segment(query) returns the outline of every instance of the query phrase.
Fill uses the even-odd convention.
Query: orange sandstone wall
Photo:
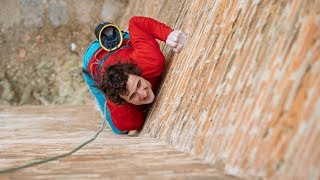
[[[320,56],[320,0],[269,1],[265,0],[217,1],[192,0],[178,1],[152,1],[143,0],[129,2],[129,9],[121,21],[124,26],[131,15],[141,15],[150,16],[166,23],[176,29],[183,29],[188,35],[188,40],[184,50],[179,55],[173,54],[166,46],[162,46],[168,62],[162,86],[151,110],[142,133],[169,143],[179,150],[189,152],[210,163],[222,166],[227,173],[243,177],[264,177],[282,179],[318,179],[320,175]]]

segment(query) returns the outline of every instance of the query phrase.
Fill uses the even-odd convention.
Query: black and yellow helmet
[[[98,39],[101,47],[107,51],[112,51],[119,48],[121,45],[123,41],[122,30],[117,26],[113,24],[108,22],[104,22],[96,26],[95,31],[96,38]]]

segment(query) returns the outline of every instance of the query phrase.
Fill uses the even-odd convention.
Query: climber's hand
[[[173,31],[169,34],[167,38],[166,43],[167,44],[172,48],[174,52],[179,53],[182,49],[184,46],[186,41],[186,37],[185,33],[184,33],[180,30],[175,30]]]

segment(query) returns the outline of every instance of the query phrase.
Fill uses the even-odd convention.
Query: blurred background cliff
[[[79,1],[73,0],[2,0],[0,3],[0,41],[1,45],[0,54],[0,105],[23,105],[27,104],[38,105],[42,104],[46,105],[51,104],[81,104],[90,103],[92,99],[88,89],[83,82],[81,70],[82,62],[82,55],[91,41],[95,39],[94,33],[94,29],[97,24],[103,21],[109,21],[120,24],[119,19],[125,12],[127,5],[127,0],[95,0],[97,1],[83,0]]]

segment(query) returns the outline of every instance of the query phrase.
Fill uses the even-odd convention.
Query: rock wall
[[[143,0],[129,2],[130,9],[123,18],[122,23],[126,22],[131,15],[144,15],[152,17],[164,22],[176,29],[183,29],[188,35],[188,40],[184,50],[179,55],[174,55],[167,47],[163,47],[168,63],[162,86],[155,102],[150,112],[145,126],[142,133],[172,144],[177,149],[191,153],[208,162],[222,166],[227,173],[243,177],[264,177],[280,179],[318,179],[320,175],[320,150],[319,146],[320,128],[319,120],[320,114],[320,1],[301,1],[297,0],[289,1],[264,1],[260,0],[248,1],[214,1],[188,0],[176,2],[168,1],[150,1]]]
[[[110,129],[105,128],[95,140],[84,146],[73,154],[57,160],[48,162],[24,169],[3,174],[3,171],[8,168],[67,153],[93,137],[101,127],[101,119],[96,111],[89,105],[52,105],[48,106],[20,106],[16,107],[0,106],[0,180],[23,180],[38,179],[45,180],[49,179],[104,180],[143,180],[158,179],[219,180],[239,180],[239,178],[224,174],[221,170],[192,156],[188,153],[178,151],[164,143],[156,140],[147,136],[135,136],[117,135]]]
[[[264,177],[278,179],[320,179],[320,152],[319,147],[320,127],[319,123],[320,111],[320,0],[294,0],[268,1],[264,0],[218,1],[189,0],[175,1],[162,0],[156,1],[139,0],[133,1],[96,1],[54,0],[50,1],[20,0],[5,0],[0,2],[0,40],[1,44],[0,55],[0,86],[1,104],[79,104],[91,101],[88,90],[81,77],[82,55],[90,41],[95,38],[92,31],[96,24],[104,20],[112,20],[126,29],[129,18],[133,15],[142,15],[149,16],[164,22],[176,29],[183,29],[188,35],[188,42],[181,54],[173,54],[167,46],[161,46],[168,62],[162,85],[151,110],[142,133],[170,144],[179,150],[192,153],[197,157],[207,162],[222,167],[226,173],[242,177]],[[124,8],[127,3],[129,8],[123,13]]]

